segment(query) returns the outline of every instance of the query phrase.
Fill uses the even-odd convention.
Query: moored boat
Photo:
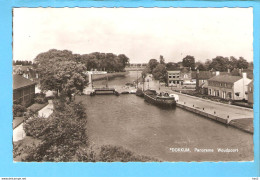
[[[145,91],[144,92],[144,99],[148,102],[155,105],[162,107],[174,107],[176,106],[176,102],[174,97],[170,97],[168,93],[163,93],[157,94],[155,90],[147,90]]]

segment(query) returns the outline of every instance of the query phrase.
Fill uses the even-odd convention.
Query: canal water
[[[147,103],[144,99],[131,94],[117,96],[111,95],[99,95],[92,97],[86,95],[77,97],[86,106],[88,123],[87,126],[87,131],[89,138],[91,144],[99,146],[107,144],[122,146],[139,154],[154,157],[164,161],[249,161],[253,160],[253,135],[244,132],[239,130],[202,117],[177,107],[174,109],[163,109]],[[126,77],[115,78],[109,82],[109,86],[119,88],[123,86],[128,82],[133,82],[137,77],[137,73],[140,78],[140,72],[130,71]],[[213,149],[214,152],[198,152],[194,151],[195,148],[200,149]],[[236,152],[218,152],[218,148],[225,149],[235,149]],[[98,81],[93,83],[96,86],[103,86],[107,83],[104,81]],[[178,152],[183,150],[189,152]]]

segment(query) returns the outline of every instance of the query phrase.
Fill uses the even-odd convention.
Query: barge
[[[146,101],[152,104],[162,107],[176,107],[176,101],[174,97],[170,97],[168,93],[163,93],[157,94],[155,90],[147,90],[145,91],[144,92],[144,97],[145,101]]]

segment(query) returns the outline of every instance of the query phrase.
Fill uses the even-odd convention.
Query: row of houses
[[[253,80],[251,79],[253,76],[252,72],[244,70],[240,70],[238,75],[233,75],[228,69],[228,72],[208,71],[193,71],[185,69],[180,69],[182,70],[168,71],[167,74],[168,80],[167,85],[173,87],[186,88],[190,87],[195,89],[202,94],[220,97],[220,98],[234,100],[247,100],[249,104],[253,104]],[[249,73],[251,78],[246,77]]]

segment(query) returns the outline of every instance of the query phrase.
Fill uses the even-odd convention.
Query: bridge
[[[119,93],[114,89],[116,88],[109,88],[108,85],[108,79],[107,72],[105,71],[87,71],[86,74],[88,75],[89,79],[89,85],[84,91],[85,94],[93,96],[93,95],[104,94],[112,94],[119,95]],[[93,85],[93,81],[92,76],[95,75],[104,75],[105,73],[107,80],[106,87],[98,88],[94,88]]]

